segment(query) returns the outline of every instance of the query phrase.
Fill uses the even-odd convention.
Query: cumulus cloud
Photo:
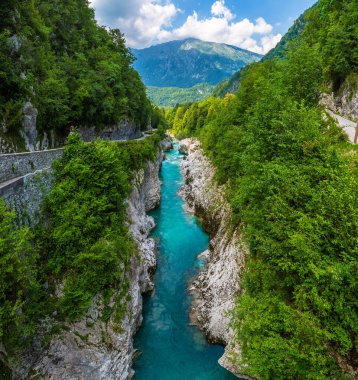
[[[118,17],[118,25],[120,26],[121,30],[125,32],[126,39],[129,46],[138,48],[150,46],[157,40],[161,42],[158,38],[165,27],[171,27],[171,22],[175,15],[177,14],[178,10],[173,4],[167,4],[163,5],[150,2],[143,3],[136,17],[130,18]]]
[[[272,26],[261,17],[252,22],[247,18],[236,21],[236,17],[226,5],[224,0],[217,0],[211,5],[211,17],[200,19],[195,10],[180,27],[173,28],[172,23],[180,11],[171,0],[130,0],[126,1],[118,0],[93,0],[92,5],[96,10],[96,14],[99,21],[112,27],[118,27],[124,32],[129,46],[137,48],[142,48],[157,43],[166,42],[172,40],[192,37],[207,41],[231,44],[258,53],[265,54],[278,43],[282,36],[278,34],[274,35]]]
[[[234,19],[236,16],[225,6],[225,2],[224,0],[220,0],[213,3],[211,10],[212,15],[217,16],[223,16],[225,19],[230,20]]]

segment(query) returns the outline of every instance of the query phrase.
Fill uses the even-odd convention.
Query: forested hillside
[[[354,10],[357,6],[357,2],[342,1],[338,3],[336,1],[329,5],[330,9],[328,13],[320,2],[306,11],[300,16],[275,48],[265,55],[264,60],[283,58],[290,46],[294,44],[296,39],[303,39],[311,45],[319,44],[320,48],[321,59],[323,60],[324,73],[327,86],[321,90],[331,89],[336,92],[339,92],[340,88],[349,74],[353,76],[348,80],[356,86],[356,78],[355,78],[357,62],[357,28]],[[214,96],[224,96],[228,93],[235,93],[238,87],[240,82],[241,69],[234,76],[223,82],[217,85],[213,92]]]
[[[261,60],[265,60],[283,57],[288,44],[296,38],[300,36],[305,27],[307,22],[306,17],[310,10],[306,10],[294,23],[294,24],[283,37],[276,47],[269,51]],[[223,97],[229,93],[235,93],[238,89],[240,82],[241,73],[243,69],[241,69],[231,77],[221,82],[214,88],[213,92],[213,96],[218,97]]]
[[[283,37],[279,43],[271,50],[264,56],[263,60],[272,59],[276,57],[281,58],[283,57],[288,44],[293,40],[299,37],[306,26],[308,21],[307,18],[308,14],[312,9],[308,9],[296,20],[293,25]]]
[[[261,379],[353,379],[357,377],[358,321],[357,297],[358,291],[357,273],[358,195],[357,147],[347,143],[347,138],[324,113],[318,104],[321,92],[329,88],[338,89],[347,82],[353,82],[357,79],[358,53],[358,0],[322,0],[306,14],[308,22],[301,35],[288,45],[283,57],[252,64],[241,72],[237,95],[228,95],[222,99],[211,98],[201,103],[178,107],[167,113],[174,133],[180,137],[197,136],[217,169],[217,181],[229,184],[227,197],[232,207],[236,226],[242,226],[250,251],[242,281],[243,293],[238,296],[235,309],[232,314],[232,325],[242,355],[231,358],[242,374]]]
[[[179,104],[190,102],[198,102],[203,100],[210,96],[215,86],[205,83],[202,84],[198,84],[194,86],[189,88],[173,87],[153,87],[151,86],[147,87],[147,92],[148,96],[152,102],[160,107],[173,107]]]
[[[0,118],[2,122],[3,138],[13,139],[18,136],[22,121],[22,110],[26,101],[30,101],[38,110],[37,127],[40,132],[53,130],[62,136],[66,134],[70,126],[96,126],[113,125],[126,118],[136,122],[144,128],[149,121],[151,111],[141,79],[131,65],[135,59],[126,47],[123,36],[118,29],[108,30],[96,24],[93,10],[89,8],[87,0],[50,1],[46,0],[5,0],[1,2],[0,17]]]

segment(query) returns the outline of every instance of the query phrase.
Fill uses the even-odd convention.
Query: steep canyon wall
[[[205,333],[210,342],[224,344],[226,348],[225,354],[220,360],[220,364],[235,374],[239,375],[239,369],[232,364],[230,358],[232,354],[236,355],[238,351],[233,342],[233,332],[230,326],[230,313],[234,306],[236,296],[240,293],[240,274],[244,268],[245,256],[249,253],[242,239],[240,227],[233,228],[231,210],[225,198],[225,187],[217,185],[214,179],[215,170],[209,159],[205,156],[198,141],[194,139],[185,139],[180,144],[180,149],[188,154],[182,162],[181,167],[186,183],[181,190],[181,194],[186,201],[189,209],[200,218],[205,229],[210,233],[211,238],[209,249],[199,256],[206,261],[205,269],[198,275],[190,286],[193,299],[191,315],[193,322],[199,326]]]
[[[128,226],[137,248],[138,254],[132,257],[128,275],[129,287],[125,314],[119,324],[113,316],[106,322],[102,317],[104,310],[103,296],[99,294],[94,298],[91,306],[83,318],[73,323],[67,322],[58,334],[53,336],[49,344],[45,346],[41,343],[45,333],[55,320],[51,317],[42,323],[42,332],[35,340],[31,348],[23,353],[20,363],[9,357],[5,360],[13,372],[14,378],[18,379],[39,378],[53,379],[124,380],[133,377],[132,363],[135,353],[133,347],[133,338],[142,321],[142,294],[152,290],[154,286],[152,279],[156,266],[155,241],[148,236],[154,225],[154,220],[145,213],[159,205],[161,196],[161,184],[159,178],[159,171],[163,156],[161,149],[155,160],[146,164],[145,168],[135,173],[132,183],[132,191],[127,201]],[[16,179],[11,179],[0,188],[0,192],[8,205],[17,210],[22,221],[29,224],[34,224],[39,220],[41,207],[44,195],[51,189],[52,181],[51,171],[44,168]],[[45,167],[53,159],[52,155],[61,155],[61,150],[51,152],[40,152],[5,158],[8,162],[3,167],[4,178],[12,178],[12,173],[7,170],[10,161],[18,162],[19,174],[29,169],[28,157],[37,157],[33,169]],[[109,307],[114,304],[116,297],[122,289],[115,289]],[[61,293],[63,287],[59,283],[57,292]],[[0,347],[1,354],[6,357],[7,353]]]

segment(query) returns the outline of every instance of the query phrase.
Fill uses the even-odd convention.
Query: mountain
[[[189,88],[200,83],[206,83],[215,85],[234,74],[237,71],[248,64],[259,60],[263,57],[258,54],[229,45],[203,41],[191,38],[186,40],[173,41],[138,50],[134,49],[132,51],[137,60],[134,64],[134,68],[139,72],[146,86],[167,87],[174,87]]]
[[[238,70],[253,62],[259,61],[262,57],[261,55],[229,45],[202,41],[192,38],[184,40],[173,41],[139,50],[132,49],[133,54],[137,59],[133,66],[140,74],[145,85],[150,87],[149,96],[154,93],[159,93],[162,98],[170,99],[171,101],[161,105],[171,106],[173,102],[171,98],[173,91],[173,87],[186,88],[192,89],[184,92],[190,96],[184,96],[179,99],[180,103],[191,101],[197,101],[202,100],[202,96],[201,91],[194,87],[199,84],[215,85],[234,74]],[[156,101],[157,96],[153,96],[151,100]]]

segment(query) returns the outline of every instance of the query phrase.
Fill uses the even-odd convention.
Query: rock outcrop
[[[188,156],[184,157],[181,168],[186,181],[180,192],[186,201],[188,206],[201,220],[205,229],[210,233],[211,239],[209,247],[201,256],[206,262],[205,269],[199,273],[190,286],[190,291],[193,297],[191,316],[194,323],[198,325],[206,334],[211,343],[220,343],[226,345],[226,351],[220,362],[223,366],[238,375],[240,370],[231,365],[230,355],[238,350],[233,343],[233,332],[230,328],[230,311],[234,308],[235,297],[240,293],[240,274],[243,268],[247,251],[239,228],[233,228],[231,222],[232,212],[224,197],[225,187],[217,185],[214,180],[215,170],[208,158],[206,158],[197,140],[189,139],[181,141],[182,150],[187,152]]]
[[[161,145],[163,152],[168,152],[172,150],[173,148],[173,144],[172,140],[168,137],[167,137],[161,141]]]
[[[345,87],[341,93],[337,95],[333,93],[329,94],[324,94],[321,96],[320,103],[325,108],[330,110],[336,114],[338,114],[349,120],[356,121],[358,122],[358,92],[352,91],[349,87]]]
[[[179,146],[178,149],[179,153],[187,155],[188,153],[188,144],[187,146],[188,141],[192,141],[189,139],[185,139],[187,140],[183,140],[179,142]]]
[[[22,109],[22,126],[19,130],[19,136],[15,139],[9,132],[5,120],[0,120],[0,154],[14,153],[19,152],[29,152],[38,151],[63,147],[66,141],[66,137],[69,131],[65,130],[61,133],[51,130],[47,132],[37,130],[37,123],[38,109],[30,102],[26,102]],[[107,140],[128,140],[140,138],[143,134],[138,123],[125,119],[115,125],[98,128],[94,126],[81,126],[77,128],[84,141],[89,142],[99,138]],[[151,130],[151,121],[146,128]]]
[[[117,124],[118,125],[108,126],[103,128],[89,127],[79,127],[78,130],[84,141],[92,141],[98,138],[101,138],[107,140],[126,140],[135,139],[141,137],[142,132],[138,124],[132,121],[128,120],[124,120]]]
[[[67,323],[58,335],[53,336],[48,346],[44,350],[39,343],[23,356],[22,366],[14,365],[14,378],[19,379],[37,378],[42,379],[59,379],[68,380],[72,379],[95,380],[127,380],[133,377],[132,365],[134,352],[133,345],[133,339],[142,321],[142,294],[152,290],[154,286],[152,279],[156,264],[156,249],[154,239],[148,237],[155,224],[153,218],[146,215],[147,211],[159,205],[161,196],[161,184],[159,178],[159,171],[163,156],[160,151],[155,162],[148,162],[146,168],[137,172],[132,183],[133,187],[131,194],[127,201],[129,229],[137,246],[139,255],[133,257],[128,275],[129,281],[128,301],[125,314],[120,323],[113,316],[107,321],[102,320],[104,307],[100,293],[95,297],[91,306],[82,319],[73,323]],[[111,300],[110,307],[114,304],[117,295],[121,289],[117,289]],[[44,322],[44,326],[53,324],[50,320]]]
[[[37,129],[36,127],[38,111],[29,101],[23,106],[23,135],[26,147],[30,152],[35,150],[37,139]]]

